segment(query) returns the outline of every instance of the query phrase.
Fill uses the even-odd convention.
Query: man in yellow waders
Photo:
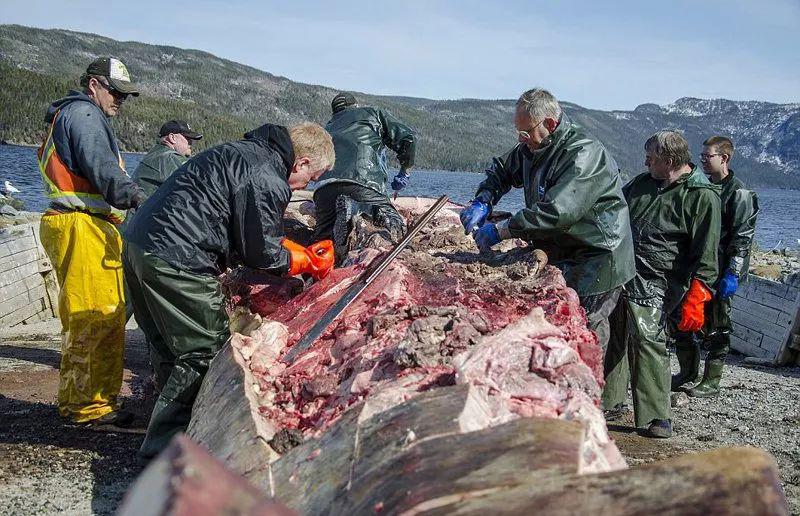
[[[127,175],[109,118],[115,116],[124,100],[130,95],[139,96],[125,65],[115,58],[99,58],[90,64],[80,80],[82,91],[73,91],[50,106],[45,117],[48,127],[44,142],[38,152],[40,169],[50,203],[41,220],[41,238],[43,246],[55,269],[60,287],[59,314],[62,324],[62,354],[58,400],[59,413],[75,423],[129,425],[133,420],[133,414],[119,409],[117,399],[122,383],[125,316],[125,305],[122,287],[121,238],[115,225],[120,223],[125,209],[138,207],[146,199],[143,191]]]

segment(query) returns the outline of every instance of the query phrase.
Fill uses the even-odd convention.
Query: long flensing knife
[[[368,268],[348,289],[338,301],[326,311],[323,315],[308,331],[281,359],[284,363],[291,364],[297,355],[308,349],[324,332],[330,325],[369,285],[373,281],[385,270],[394,259],[411,241],[419,232],[448,201],[448,197],[444,194],[430,208],[407,232],[403,239],[373,267]]]

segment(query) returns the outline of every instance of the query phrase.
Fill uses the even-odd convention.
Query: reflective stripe
[[[37,152],[39,168],[45,187],[47,196],[53,203],[65,208],[104,216],[114,223],[120,223],[125,217],[125,212],[113,207],[105,201],[101,193],[86,179],[76,174],[69,169],[58,154],[53,138],[54,127],[60,111],[54,116],[47,135]],[[118,153],[118,158],[120,166],[124,172],[124,161]]]

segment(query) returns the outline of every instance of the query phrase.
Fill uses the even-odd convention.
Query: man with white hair
[[[517,102],[514,120],[519,143],[504,155],[494,159],[471,204],[461,212],[461,220],[467,232],[472,232],[480,249],[487,250],[504,239],[519,238],[546,252],[551,263],[560,268],[569,286],[575,289],[587,314],[589,328],[595,331],[604,350],[609,336],[608,318],[616,304],[623,286],[634,274],[633,250],[627,205],[622,194],[622,180],[616,162],[600,142],[589,136],[563,112],[556,98],[544,89],[532,89],[523,93]],[[525,205],[509,219],[496,224],[485,222],[493,207],[512,187],[524,189]]]

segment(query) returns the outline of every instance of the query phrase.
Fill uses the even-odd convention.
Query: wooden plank
[[[18,295],[33,289],[44,284],[42,276],[37,272],[9,285],[4,286],[0,286],[0,313],[2,313],[5,304],[4,300],[13,298]]]
[[[768,307],[753,300],[740,298],[732,302],[732,309],[754,316],[760,320],[776,324],[782,311],[771,307]]]
[[[37,244],[32,234],[31,235],[15,239],[0,245],[0,259],[3,259],[8,256],[24,251],[37,248]]]
[[[38,274],[39,270],[37,262],[31,262],[0,274],[0,287],[8,286],[29,276],[34,274]],[[0,304],[4,300],[0,297]]]
[[[25,224],[21,225],[13,226],[6,228],[0,229],[0,243],[4,243],[33,234],[33,224]]]
[[[773,339],[778,340],[782,339],[786,334],[787,326],[783,326],[744,312],[735,308],[731,309],[731,319],[737,323],[750,329],[758,332]]]
[[[775,281],[759,277],[754,277],[752,281],[748,283],[749,290],[759,292],[759,293],[770,294],[782,298],[787,297],[787,293],[789,288],[788,284]]]
[[[757,302],[757,303],[779,310],[786,311],[788,306],[794,305],[794,300],[788,300],[782,296],[778,296],[768,292],[757,290],[757,291],[748,295],[748,300]]]
[[[747,356],[769,359],[774,359],[775,355],[770,353],[766,350],[758,345],[755,345],[747,341],[743,340],[736,335],[730,335],[731,348]]]
[[[785,346],[783,340],[775,339],[765,335],[763,339],[760,347],[766,350],[773,356],[777,357],[781,353]]]
[[[13,312],[0,318],[0,327],[11,327],[21,323],[35,314],[45,309],[45,305],[42,299],[35,300]]]
[[[739,324],[734,320],[732,320],[732,334],[736,335],[741,339],[751,344],[756,346],[760,346],[763,335],[759,331],[748,328]]]
[[[5,312],[0,319],[0,325],[5,324],[6,319],[10,317],[16,311],[28,305],[32,302],[39,301],[44,304],[44,298],[46,294],[44,286],[41,286],[18,295],[3,304],[3,308]]]
[[[5,273],[5,272],[26,264],[37,261],[37,249],[31,249],[18,253],[16,253],[5,258],[0,262],[0,273]]]

